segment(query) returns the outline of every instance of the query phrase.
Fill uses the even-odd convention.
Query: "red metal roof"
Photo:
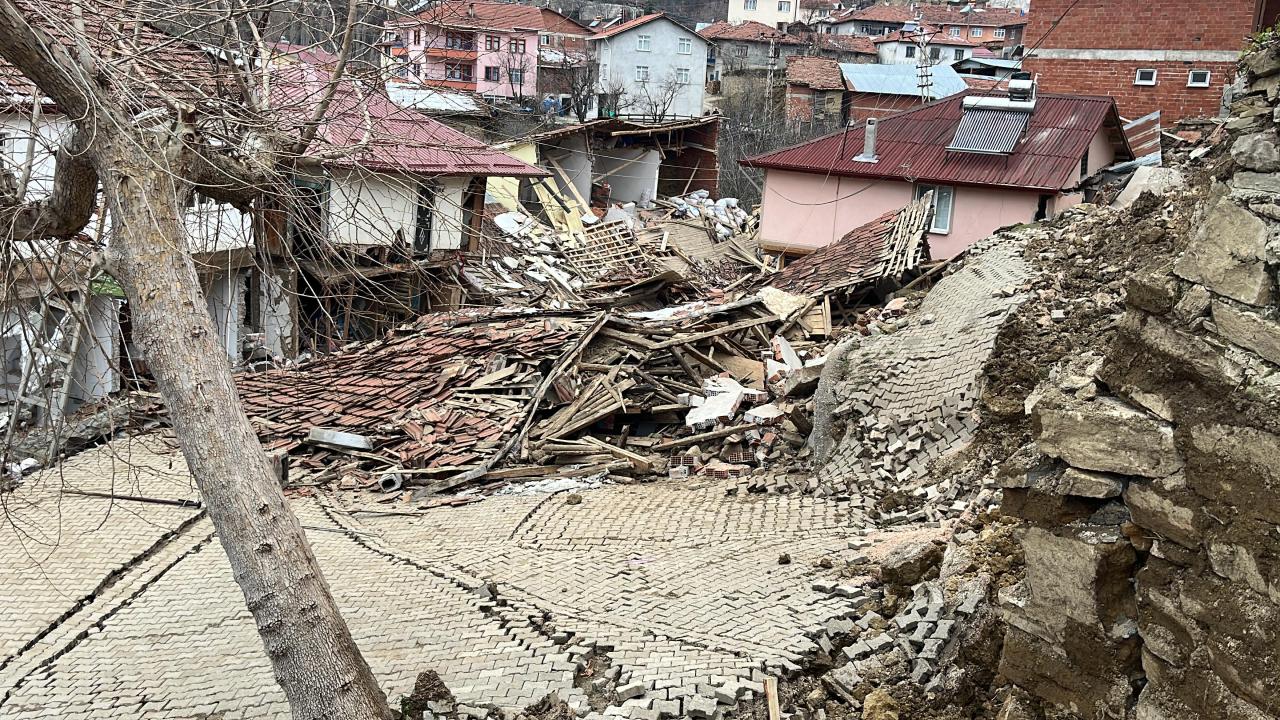
[[[1018,11],[1005,8],[991,8],[967,12],[942,6],[930,5],[918,5],[917,9],[925,22],[938,25],[946,25],[990,27],[1007,27],[1027,24],[1027,18]]]
[[[877,163],[857,162],[851,159],[863,151],[864,127],[853,128],[791,147],[741,161],[744,166],[845,176],[1055,191],[1074,186],[1079,178],[1080,161],[1095,134],[1102,128],[1114,129],[1113,140],[1126,158],[1132,156],[1119,129],[1119,119],[1113,99],[1107,97],[1040,94],[1025,136],[1009,156],[947,151],[963,113],[963,98],[974,95],[999,97],[1003,95],[975,93],[971,90],[882,119],[877,129]]]
[[[397,106],[383,94],[384,89],[345,79],[338,86],[316,139],[307,154],[329,165],[438,176],[474,175],[545,177],[546,172],[516,159],[418,112]],[[298,60],[296,56],[283,55],[276,58],[272,86],[272,100],[279,112],[303,120],[308,119],[324,93],[330,74],[322,65]]]

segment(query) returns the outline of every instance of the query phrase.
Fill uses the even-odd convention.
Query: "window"
[[[979,27],[973,27],[969,30],[972,37],[983,37],[983,28]]]
[[[421,30],[416,28],[413,32],[413,44],[417,45],[421,43]]]
[[[941,58],[941,47],[930,47],[929,50],[930,59],[934,61],[939,61]]]
[[[753,11],[757,10],[757,0],[744,0],[744,10]]]
[[[411,65],[412,73],[414,77],[422,77],[422,64],[416,62]]]
[[[500,72],[500,68],[496,66],[489,66],[484,68],[484,80],[491,82],[499,82],[501,79]]]
[[[445,39],[446,48],[455,49],[471,50],[475,48],[473,35],[453,32],[446,32]]]
[[[935,191],[932,200],[932,206],[934,210],[934,215],[930,232],[938,234],[948,234],[951,230],[954,201],[954,189],[949,186],[927,185],[917,185],[915,191],[915,199],[920,199],[930,191]]]
[[[1000,39],[1004,39],[1006,36],[1006,28],[996,28],[993,33],[995,38]]]
[[[526,52],[526,41],[523,39],[512,39],[508,41],[508,51],[515,54],[522,54]]]
[[[552,43],[552,36],[548,34],[540,34],[539,39],[540,45],[545,46],[550,46]]]
[[[512,86],[518,87],[523,85],[525,73],[524,69],[509,69],[508,74],[509,80]]]
[[[747,47],[744,45],[734,45],[734,53],[735,57],[742,58],[747,58]]]
[[[649,81],[650,77],[650,70],[649,66],[635,66],[635,79],[637,82],[644,83]]]
[[[860,31],[865,35],[871,35],[873,31],[871,25],[860,25]]]
[[[957,37],[961,35],[961,27],[951,27],[949,30],[949,35],[953,37]]]
[[[791,8],[791,0],[778,0],[777,6],[778,12],[790,12]]]
[[[678,53],[681,54],[688,55],[692,53],[692,38],[684,37],[679,38]]]
[[[690,68],[676,68],[675,75],[677,83],[682,84],[689,84],[690,80]]]
[[[473,70],[471,66],[457,63],[450,63],[445,66],[446,74],[446,78],[450,80],[469,81],[473,80]]]
[[[489,35],[485,35],[485,51],[499,51],[501,48],[501,39],[499,36]]]
[[[415,254],[424,254],[430,252],[433,232],[436,189],[432,184],[423,183],[418,186],[418,198],[415,216],[414,243],[413,247]]]
[[[651,50],[651,36],[646,34],[637,35],[637,51],[648,52]]]
[[[905,57],[910,58],[914,58],[916,55],[916,46],[914,45],[908,44],[904,46],[905,53]]]
[[[1089,152],[1087,147],[1082,157],[1080,163],[1080,178],[1084,178],[1088,176],[1089,156]]]
[[[955,48],[953,56],[955,61],[960,61],[965,59],[964,52],[963,48]]]
[[[1157,69],[1138,69],[1135,76],[1134,85],[1145,86],[1153,86],[1157,84]]]
[[[600,82],[606,82],[610,80],[609,67],[608,63],[602,63],[599,70]]]
[[[1207,70],[1192,70],[1189,72],[1187,86],[1190,87],[1210,87],[1211,72]]]

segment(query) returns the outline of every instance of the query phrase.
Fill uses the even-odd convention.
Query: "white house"
[[[621,94],[621,102],[617,104],[618,114],[647,116],[657,120],[702,116],[705,90],[708,43],[693,30],[659,13],[642,16],[606,29],[591,38],[599,66],[599,93],[603,96]],[[602,110],[615,105],[602,97],[599,105]]]
[[[800,18],[800,0],[729,0],[728,5],[727,21],[734,24],[751,21],[761,23],[785,32],[789,26]]]
[[[916,38],[916,31],[910,30],[896,31],[874,40],[877,50],[878,64],[919,64],[918,55],[921,51]],[[964,38],[937,33],[932,35],[923,49],[931,64],[935,65],[944,63],[949,64],[971,58],[976,44]]]
[[[471,250],[483,218],[485,181],[488,176],[541,177],[546,173],[412,110],[401,108],[373,89],[345,81],[336,88],[323,125],[307,154],[298,159],[292,177],[294,193],[260,199],[248,213],[197,195],[190,201],[184,221],[185,235],[221,343],[233,363],[266,355],[290,357],[304,346],[318,351],[376,334],[385,305],[422,311],[418,285],[406,285],[413,297],[370,297],[378,286],[395,286],[395,276],[433,254]],[[45,409],[44,418],[111,393],[120,387],[120,373],[142,355],[131,350],[123,324],[129,310],[117,285],[107,276],[91,282],[73,249],[84,246],[86,255],[96,238],[109,238],[110,216],[94,216],[82,233],[89,242],[29,243],[30,249],[0,279],[0,291],[13,302],[0,309],[0,407],[18,397],[38,397],[64,374],[70,378],[58,407]],[[71,121],[51,107],[35,116],[29,94],[12,93],[0,107],[0,159],[8,171],[30,162],[29,200],[47,196],[52,186],[58,148],[71,129]],[[305,119],[329,76],[284,50],[273,59],[273,100]],[[58,372],[51,359],[74,356],[69,373]],[[376,320],[352,319],[357,309]],[[361,307],[352,309],[352,295],[358,293]],[[72,317],[88,317],[89,325],[73,322]],[[365,279],[374,273],[381,278],[375,285]],[[337,301],[324,293],[343,293]]]

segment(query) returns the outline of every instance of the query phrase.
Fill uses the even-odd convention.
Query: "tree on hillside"
[[[198,195],[245,208],[259,207],[265,197],[286,201],[290,168],[310,149],[339,83],[348,81],[347,61],[362,8],[356,0],[349,0],[330,39],[336,54],[317,96],[290,102],[272,91],[271,46],[261,31],[271,25],[272,4],[248,5],[236,0],[185,9],[179,38],[162,34],[149,22],[142,4],[99,4],[94,0],[0,0],[0,57],[32,82],[32,107],[47,97],[72,126],[59,152],[51,193],[37,197],[26,192],[24,175],[7,172],[0,186],[0,242],[10,247],[78,235],[98,210],[98,195],[110,221],[109,239],[96,260],[119,282],[128,301],[133,334],[168,409],[174,430],[295,718],[369,719],[391,717],[386,701],[341,616],[314,555],[242,407],[202,294],[184,226],[184,210]],[[215,50],[207,47],[211,35],[222,39]]]

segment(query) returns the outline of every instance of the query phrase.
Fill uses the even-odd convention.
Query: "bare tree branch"
[[[86,131],[76,131],[71,139],[60,148],[57,154],[52,191],[48,197],[28,202],[23,201],[26,184],[20,183],[8,172],[3,173],[3,183],[9,187],[0,188],[0,240],[33,240],[51,237],[64,238],[77,234],[87,225],[95,210],[99,177],[89,153]]]

